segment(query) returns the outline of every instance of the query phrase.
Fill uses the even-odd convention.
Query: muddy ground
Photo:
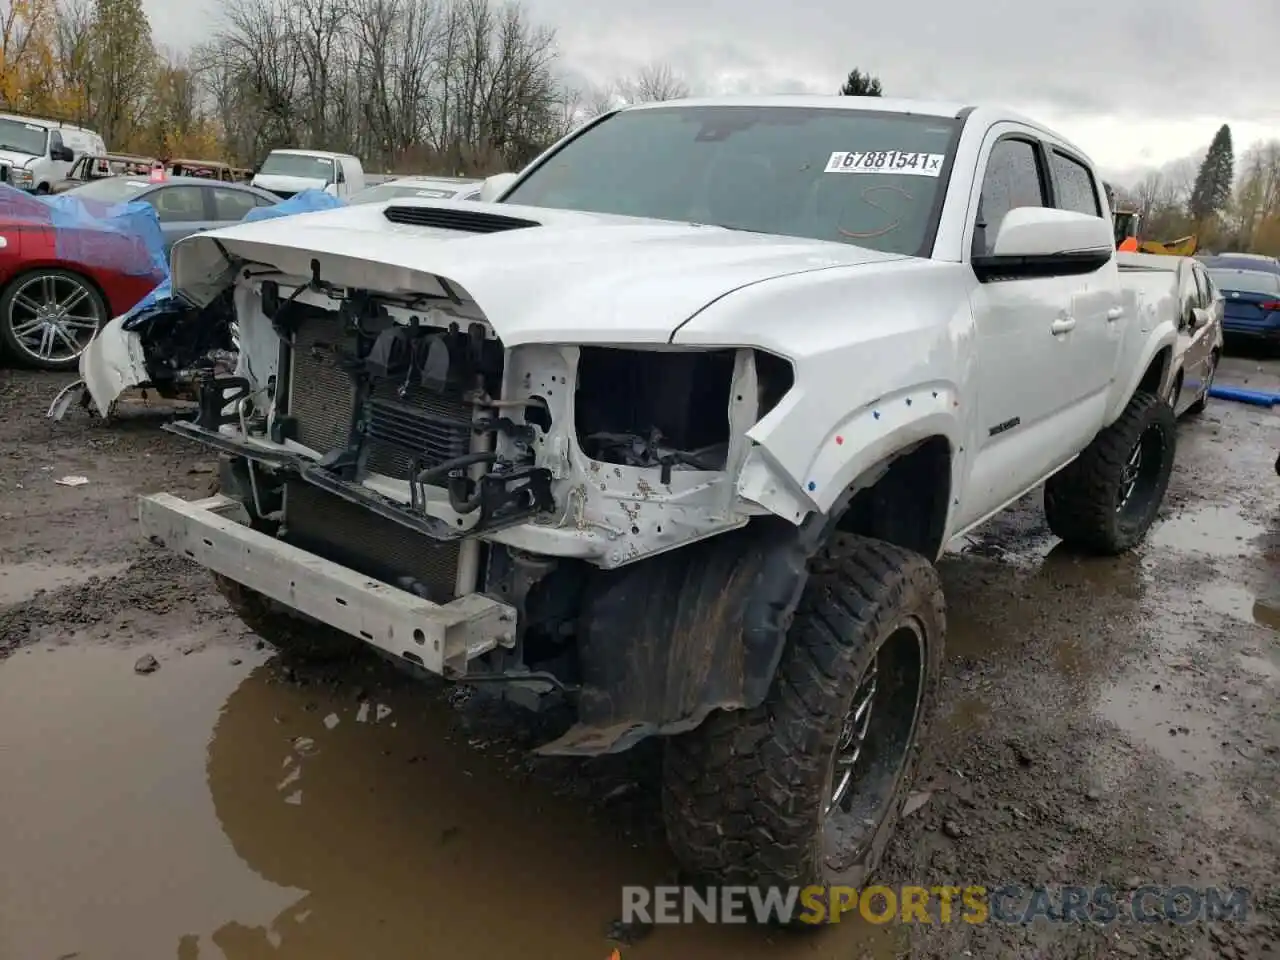
[[[282,664],[231,616],[201,570],[137,540],[133,522],[134,496],[156,490],[203,495],[212,476],[209,456],[143,420],[107,426],[74,415],[59,425],[42,419],[47,403],[66,378],[0,370],[0,959],[85,960],[450,957],[607,960],[623,884],[656,884],[674,875],[658,821],[655,748],[589,763],[531,760],[526,752],[557,722],[406,681],[372,661],[314,674]],[[921,808],[905,820],[880,872],[885,883],[1023,884],[1248,886],[1254,901],[1249,924],[874,926],[856,919],[807,937],[738,927],[661,927],[620,948],[623,958],[1092,958],[1133,956],[1235,958],[1280,956],[1280,716],[1280,480],[1274,472],[1280,413],[1216,401],[1199,421],[1184,424],[1174,482],[1160,522],[1138,553],[1116,560],[1076,559],[1045,531],[1036,495],[961,544],[942,561],[951,627],[941,707],[917,787]],[[1224,366],[1219,381],[1280,387],[1280,362],[1236,358]],[[149,654],[159,669],[139,675],[134,664]]]

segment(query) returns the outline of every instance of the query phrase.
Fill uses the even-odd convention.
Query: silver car
[[[409,197],[420,197],[434,199],[475,200],[479,197],[482,181],[476,179],[420,176],[407,176],[396,178],[367,188],[350,197],[349,204],[373,203]]]
[[[155,182],[146,176],[126,176],[102,178],[71,189],[62,195],[97,204],[116,204],[135,200],[148,203],[156,210],[163,233],[166,257],[176,241],[194,233],[238,223],[253,208],[272,206],[281,202],[281,198],[270,192],[247,184],[216,181],[203,177],[169,176]]]

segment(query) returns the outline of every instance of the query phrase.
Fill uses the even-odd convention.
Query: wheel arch
[[[796,607],[809,578],[809,561],[836,533],[855,533],[884,540],[934,560],[942,545],[951,497],[952,444],[945,434],[932,433],[899,447],[866,468],[843,489],[829,512],[812,514],[798,526],[777,517],[758,517],[745,527],[613,570],[594,572],[586,591],[579,620],[577,655],[582,679],[576,724],[561,737],[539,749],[543,754],[585,756],[619,752],[650,736],[682,734],[699,726],[713,711],[751,709],[763,703],[773,683]],[[923,497],[924,510],[897,509],[918,497]]]
[[[1105,423],[1109,425],[1120,417],[1135,395],[1141,392],[1147,392],[1162,396],[1166,396],[1172,382],[1174,349],[1176,341],[1176,331],[1171,324],[1165,324],[1168,328],[1160,337],[1151,337],[1147,343],[1140,363],[1134,365],[1127,381],[1121,381],[1123,388],[1112,395],[1112,402]]]

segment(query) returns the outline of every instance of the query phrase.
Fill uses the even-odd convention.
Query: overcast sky
[[[852,66],[878,74],[888,95],[1006,103],[1042,120],[1082,146],[1109,172],[1159,165],[1204,147],[1222,121],[1231,123],[1238,151],[1259,138],[1280,137],[1280,77],[1275,58],[1280,36],[1280,3],[1275,0],[1067,0],[1059,3],[1000,0],[907,0],[883,4],[802,0],[525,0],[524,7],[538,20],[557,29],[564,70],[576,77],[599,82],[659,60],[685,74],[696,92],[834,92]],[[207,36],[217,16],[218,0],[181,4],[168,0],[144,0],[158,41],[180,49]]]

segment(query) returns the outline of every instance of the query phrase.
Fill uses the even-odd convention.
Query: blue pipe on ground
[[[1269,393],[1215,385],[1209,389],[1208,394],[1211,398],[1230,400],[1268,408],[1280,403],[1280,394]]]

